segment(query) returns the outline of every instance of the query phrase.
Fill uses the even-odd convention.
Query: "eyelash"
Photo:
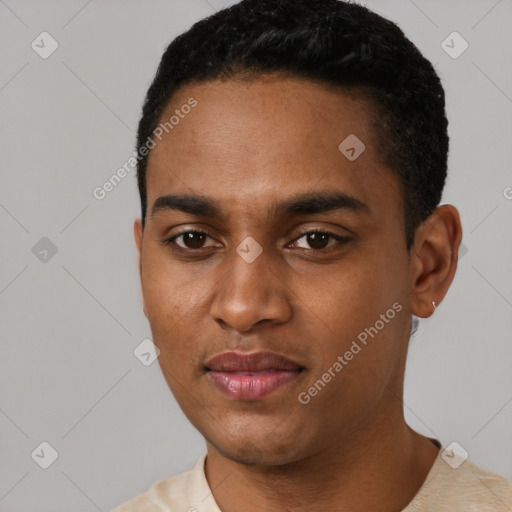
[[[173,251],[184,254],[198,253],[204,249],[204,248],[195,249],[185,248],[175,244],[175,242],[178,238],[191,233],[203,235],[213,238],[207,230],[189,230],[177,234],[167,239],[163,240],[164,245],[171,247]],[[350,237],[342,236],[326,231],[319,229],[314,229],[303,232],[291,242],[296,242],[302,238],[310,234],[315,233],[326,235],[331,239],[336,240],[340,246],[346,245],[348,243],[353,240]],[[327,253],[338,248],[329,245],[322,249],[301,249],[308,251],[312,251],[318,253]]]

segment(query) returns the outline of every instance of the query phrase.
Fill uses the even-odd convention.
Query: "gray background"
[[[106,511],[146,489],[156,481],[190,467],[204,451],[204,442],[178,410],[156,363],[145,367],[132,352],[151,332],[142,312],[132,225],[140,207],[133,172],[101,201],[93,198],[92,190],[106,181],[132,154],[141,102],[166,44],[192,23],[220,8],[223,1],[28,1],[0,0],[1,69],[0,88],[2,185],[0,191],[1,254],[0,291],[2,356],[0,366],[0,511]],[[511,233],[512,209],[511,138],[512,77],[510,70],[512,0],[447,1],[375,0],[366,5],[397,22],[434,64],[446,87],[451,140],[450,176],[443,200],[460,208],[466,249],[451,291],[432,318],[424,321],[412,341],[406,378],[405,412],[412,427],[447,444],[456,440],[477,464],[512,478],[512,385],[511,358],[512,306]],[[43,440],[53,446],[60,456],[47,470],[40,468],[30,456]],[[60,47],[44,60],[30,46],[42,31],[49,32]],[[469,43],[469,48],[455,60],[440,45],[455,30]],[[48,243],[45,236],[57,247],[56,255],[42,253]]]

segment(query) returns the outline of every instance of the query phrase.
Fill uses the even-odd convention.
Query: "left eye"
[[[299,244],[298,247],[308,249],[321,250],[336,244],[336,242],[343,244],[348,242],[350,238],[336,235],[327,232],[315,231],[309,231],[311,232],[305,233],[295,240],[294,243],[299,243],[300,240],[305,239],[302,245]],[[328,244],[329,240],[334,240],[334,243]],[[304,244],[309,244],[309,247],[308,247]]]

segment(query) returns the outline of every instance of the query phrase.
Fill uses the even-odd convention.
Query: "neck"
[[[223,512],[233,512],[241,509],[268,512],[277,510],[300,511],[350,510],[356,512],[375,510],[382,512],[395,512],[404,508],[412,500],[424,481],[438,454],[438,448],[425,437],[415,432],[406,424],[401,410],[399,421],[390,419],[389,411],[385,421],[375,422],[349,435],[328,444],[325,449],[295,462],[280,466],[250,466],[239,463],[224,456],[209,442],[206,466],[206,477],[218,505]]]

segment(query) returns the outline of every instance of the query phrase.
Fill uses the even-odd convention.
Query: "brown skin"
[[[188,418],[207,440],[206,477],[221,511],[336,510],[393,512],[402,509],[415,496],[439,451],[427,438],[411,430],[403,418],[403,379],[412,314],[427,318],[444,297],[455,274],[461,227],[457,210],[448,204],[439,208],[417,229],[413,249],[406,251],[402,194],[398,181],[376,150],[368,101],[309,81],[283,77],[265,78],[249,81],[233,80],[187,85],[173,96],[163,120],[193,96],[199,103],[151,152],[147,174],[148,214],[144,231],[138,219],[134,227],[138,250],[145,312],[161,354],[158,361],[171,390]],[[234,401],[213,387],[203,368],[207,359],[228,350],[277,352],[306,367],[294,382],[259,401]],[[312,215],[277,217],[271,206],[300,192],[339,191],[365,202],[368,212],[338,210]],[[373,324],[397,301],[403,308],[306,406],[299,402],[298,394],[309,389],[365,329]],[[151,208],[157,197],[172,193],[202,195],[212,198],[226,217],[223,221],[168,209],[151,217]],[[162,241],[178,233],[206,229],[209,233],[203,243],[186,246],[183,236],[174,242],[196,256],[182,257]],[[352,132],[366,144],[366,150],[352,163],[339,152],[338,145]],[[236,253],[237,246],[250,235],[263,247],[263,253],[250,265]],[[328,238],[323,246],[310,244],[305,234],[314,229],[350,238],[346,244]]]

